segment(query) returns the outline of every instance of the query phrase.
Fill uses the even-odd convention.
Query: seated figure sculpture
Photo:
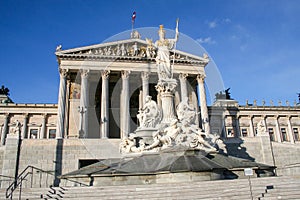
[[[178,104],[177,109],[177,115],[180,122],[185,121],[189,124],[194,124],[194,123],[196,116],[196,112],[194,107],[190,106],[188,102],[188,98],[186,97],[184,97],[182,101]]]
[[[20,122],[17,120],[15,122],[15,126],[13,132],[13,134],[19,135],[21,130],[21,126],[22,126]]]
[[[202,130],[194,125],[191,125],[186,122],[188,121],[183,120],[182,123],[182,129],[183,133],[185,133],[188,138],[188,140],[187,141],[190,147],[193,148],[206,151],[207,152],[216,152],[216,148],[214,146],[216,138],[211,134],[206,135]]]
[[[257,125],[257,135],[265,134],[266,132],[266,128],[264,124],[263,120],[262,120],[258,122]]]
[[[146,98],[146,102],[142,109],[140,111],[139,109],[139,114],[137,116],[140,125],[138,126],[141,128],[147,128],[152,127],[153,129],[156,125],[160,115],[160,112],[158,107],[155,101],[153,101],[151,96],[147,96]]]
[[[164,149],[173,146],[176,138],[179,134],[181,132],[181,128],[177,126],[177,120],[174,120],[170,125],[170,126],[166,128],[161,131],[159,130],[155,132],[154,131],[153,138],[154,142],[150,145],[146,147],[145,146],[145,150],[150,150],[154,148],[158,148]]]

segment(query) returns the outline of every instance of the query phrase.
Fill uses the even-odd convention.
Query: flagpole
[[[173,78],[173,72],[175,60],[175,54],[176,48],[178,37],[179,32],[178,31],[179,18],[177,18],[176,22],[175,37],[175,42],[173,50],[173,61],[171,71],[171,75],[172,77],[170,78]]]
[[[132,39],[133,34],[134,22],[132,19],[132,26],[131,37]]]
[[[133,33],[135,20],[136,16],[136,12],[134,11],[132,15],[132,19],[131,17],[132,21],[132,27],[131,38],[133,38]]]

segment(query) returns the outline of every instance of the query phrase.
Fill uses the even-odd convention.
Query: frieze
[[[56,55],[60,58],[75,58],[100,59],[134,59],[132,60],[138,59],[149,60],[154,61],[157,53],[157,49],[151,39],[146,39],[145,41],[140,39],[134,39],[126,40],[95,45],[85,47],[66,50],[62,50],[56,51]],[[205,64],[209,63],[209,58],[204,56],[202,57],[197,56],[176,50],[177,51],[170,51],[170,59],[174,59],[174,63],[181,63],[185,62]]]

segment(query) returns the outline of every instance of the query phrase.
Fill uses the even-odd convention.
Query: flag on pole
[[[132,15],[132,23],[136,22],[135,21],[136,16],[136,12],[134,11]]]

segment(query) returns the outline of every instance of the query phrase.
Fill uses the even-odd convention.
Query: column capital
[[[129,74],[132,72],[123,70],[121,72],[122,79],[128,79],[129,78]]]
[[[88,78],[90,71],[91,70],[85,69],[80,69],[81,78]]]
[[[66,78],[68,74],[68,70],[66,69],[59,68],[59,72],[61,77],[64,78]]]
[[[186,79],[188,76],[188,74],[186,73],[180,73],[179,75],[179,79],[181,79],[186,80]]]
[[[204,82],[204,80],[206,77],[206,75],[202,74],[198,74],[197,76],[197,80],[203,82]]]
[[[109,78],[110,70],[103,70],[102,72],[101,70],[101,75],[102,79],[106,79],[105,80]]]
[[[149,78],[150,72],[143,72],[145,71],[141,72],[141,76],[142,80],[149,80]]]
[[[44,118],[42,119],[47,119],[45,118],[49,115],[47,113],[43,113],[40,115]]]
[[[263,119],[266,119],[268,117],[265,115],[261,115],[262,120]]]
[[[29,113],[22,113],[22,114],[24,118],[24,119],[29,117]]]
[[[8,118],[10,114],[11,113],[4,113],[5,118]]]

